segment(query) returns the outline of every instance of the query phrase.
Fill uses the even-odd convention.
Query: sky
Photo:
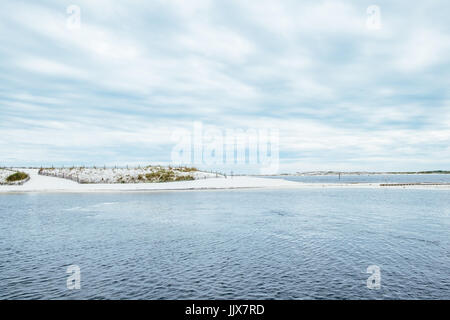
[[[232,130],[271,130],[277,133],[276,148],[279,173],[320,170],[355,171],[405,171],[450,169],[450,3],[446,1],[354,1],[226,0],[76,1],[19,1],[2,0],[0,6],[0,166],[35,166],[171,164],[176,143],[175,131],[193,134],[196,123],[222,133]],[[196,167],[250,172],[259,165],[248,163],[193,163]]]

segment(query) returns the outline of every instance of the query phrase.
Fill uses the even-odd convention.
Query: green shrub
[[[184,181],[195,180],[193,176],[189,175],[185,175],[187,176],[179,176],[174,180],[177,181]]]
[[[195,178],[190,175],[182,176],[177,176],[174,170],[172,168],[172,170],[164,168],[155,168],[152,172],[145,174],[145,179],[149,182],[167,182],[178,181],[191,180],[195,180],[193,179]]]
[[[159,171],[160,175],[159,180],[161,182],[167,182],[174,181],[175,177],[175,175],[173,171],[169,171],[161,170]]]
[[[160,175],[155,172],[151,172],[153,173],[148,173],[145,175],[146,179],[152,181],[156,180],[159,176]]]
[[[6,180],[7,182],[11,182],[20,181],[25,179],[28,178],[28,174],[27,174],[23,172],[17,172],[7,177]]]
[[[198,171],[198,169],[194,167],[182,167],[178,168],[179,171],[184,172],[193,172]]]

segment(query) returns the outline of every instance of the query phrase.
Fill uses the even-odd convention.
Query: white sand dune
[[[191,177],[195,179],[207,179],[219,177],[221,175],[209,172],[195,171],[184,171],[177,168],[168,169],[167,167],[147,166],[149,167],[131,168],[51,168],[43,169],[42,171],[43,175],[54,177],[65,178],[82,183],[108,184],[113,183],[144,183],[155,182],[157,176],[166,173],[172,173],[174,178]],[[149,180],[146,175],[151,175]],[[191,179],[184,179],[187,181]]]

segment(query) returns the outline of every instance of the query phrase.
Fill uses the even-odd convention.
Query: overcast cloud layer
[[[450,3],[446,1],[424,1],[413,4],[409,1],[267,1],[184,1],[180,0],[124,1],[10,1],[3,0],[0,5],[0,165],[40,165],[169,163],[174,142],[170,139],[173,131],[182,128],[192,129],[193,121],[223,129],[276,127],[280,134],[280,171],[335,170],[407,170],[450,169],[450,63]],[[367,29],[367,6],[377,4],[381,10],[381,30]],[[81,7],[81,29],[67,29],[67,7],[72,4]]]

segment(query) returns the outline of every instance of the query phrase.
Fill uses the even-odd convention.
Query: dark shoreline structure
[[[450,183],[383,183],[385,184],[380,184],[380,186],[419,186],[423,185],[430,186],[435,186],[450,185]]]

